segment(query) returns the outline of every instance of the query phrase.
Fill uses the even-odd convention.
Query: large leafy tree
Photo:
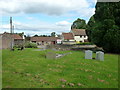
[[[71,29],[85,29],[86,27],[86,23],[84,19],[79,19],[78,17],[78,19],[74,21],[71,27]]]
[[[55,37],[56,33],[54,32],[52,32],[51,35],[53,37]]]
[[[90,40],[91,41],[97,45],[98,46],[103,47],[103,49],[107,52],[119,53],[120,51],[120,15],[119,17],[120,13],[120,1],[119,3],[117,2],[112,3],[108,2],[97,2],[95,9],[96,8],[95,14],[90,18],[90,19],[87,25],[87,33]]]
[[[86,34],[88,35],[88,39],[91,43],[91,35],[93,28],[93,27],[95,23],[94,16],[92,16],[89,21],[86,27]]]

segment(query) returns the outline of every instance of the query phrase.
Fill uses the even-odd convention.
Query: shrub
[[[14,48],[20,48],[24,45],[14,45],[13,49]]]
[[[95,45],[93,43],[89,42],[82,42],[80,43],[75,44],[77,45]]]
[[[31,43],[29,42],[25,44],[25,48],[37,48],[37,45],[35,43]]]

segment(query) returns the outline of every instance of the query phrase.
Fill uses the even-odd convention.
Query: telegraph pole
[[[11,41],[11,51],[13,48],[13,39],[12,32],[13,34],[12,27],[13,29],[12,22],[12,17],[10,17],[10,29]]]
[[[12,34],[14,34],[14,24],[12,27]]]
[[[12,17],[10,17],[10,32],[12,35]]]

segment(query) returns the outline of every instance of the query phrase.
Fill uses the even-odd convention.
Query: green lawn
[[[71,50],[72,54],[68,55],[56,60],[49,60],[45,58],[45,53],[49,51],[50,50],[42,51],[35,51],[32,49],[26,49],[23,51],[15,51],[3,50],[2,61],[3,76],[2,77],[3,88],[63,88],[61,87],[70,88],[118,88],[118,55],[106,54],[105,55],[105,62],[93,60],[85,60],[84,57],[84,53],[82,52],[76,51],[72,51]],[[57,53],[66,53],[71,51],[57,51]],[[94,56],[95,58],[95,53]]]

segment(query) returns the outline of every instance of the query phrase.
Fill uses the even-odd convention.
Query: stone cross
[[[85,59],[92,59],[92,51],[90,50],[86,50],[85,53]]]
[[[96,53],[96,60],[104,61],[104,52],[99,51],[97,52]]]
[[[56,53],[53,52],[49,52],[46,54],[46,58],[49,59],[56,59]]]

